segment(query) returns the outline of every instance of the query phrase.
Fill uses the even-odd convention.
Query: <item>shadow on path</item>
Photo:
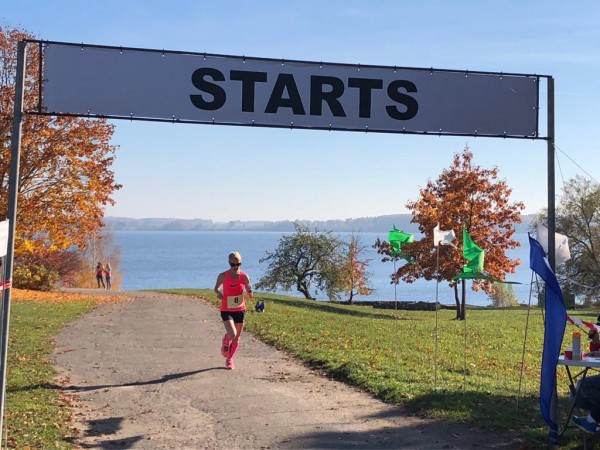
[[[122,424],[124,420],[122,417],[113,417],[104,419],[93,420],[87,421],[88,429],[83,433],[84,438],[91,438],[116,434],[122,427]],[[138,435],[126,438],[121,438],[112,440],[108,439],[90,444],[79,442],[79,438],[71,438],[67,440],[72,444],[80,448],[121,449],[128,448],[132,448],[135,443],[142,440],[144,438]]]
[[[159,384],[165,383],[174,380],[187,377],[201,373],[216,370],[228,370],[224,367],[219,367],[214,367],[192,371],[166,375],[158,379],[143,381],[138,381],[120,384],[107,385],[79,386],[67,385],[63,386],[53,383],[47,383],[25,386],[17,388],[8,388],[7,391],[11,392],[28,391],[38,389],[70,390],[79,392],[118,387],[126,387]]]

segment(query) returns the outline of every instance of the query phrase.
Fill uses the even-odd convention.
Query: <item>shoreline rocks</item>
[[[436,307],[436,302],[414,301],[395,301],[391,300],[389,301],[353,301],[351,305],[370,306],[377,309],[388,309],[411,310],[416,310],[435,311]],[[448,305],[437,303],[438,309],[456,309],[456,305]],[[347,302],[339,302],[343,304],[351,304]]]

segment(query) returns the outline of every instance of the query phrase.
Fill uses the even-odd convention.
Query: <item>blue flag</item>
[[[545,313],[544,338],[541,371],[540,394],[540,412],[550,428],[550,440],[554,443],[558,442],[558,427],[552,409],[552,402],[556,389],[556,369],[566,325],[566,310],[561,290],[556,277],[549,264],[542,246],[537,240],[529,236],[530,250],[530,268],[545,281]]]

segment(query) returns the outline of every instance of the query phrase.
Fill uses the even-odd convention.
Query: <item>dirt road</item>
[[[339,382],[322,377],[291,357],[245,334],[236,358],[236,370],[226,371],[219,347],[223,332],[217,310],[202,301],[154,293],[129,292],[135,299],[127,302],[104,304],[67,326],[57,338],[54,359],[66,392],[76,395],[75,410],[76,427],[82,430],[74,442],[82,448],[107,449],[238,449],[289,449],[312,448],[343,449],[435,449],[516,448],[517,444],[508,436],[462,426],[424,420],[408,416],[403,409],[384,404],[365,393]]]

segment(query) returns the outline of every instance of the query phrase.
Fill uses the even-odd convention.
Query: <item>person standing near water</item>
[[[231,252],[228,257],[230,269],[218,275],[214,290],[221,302],[220,310],[222,319],[226,332],[223,338],[221,348],[221,353],[226,359],[226,367],[231,370],[234,369],[233,358],[239,346],[239,339],[243,331],[246,309],[245,292],[250,300],[252,297],[252,289],[249,277],[241,270],[242,258],[239,252]]]
[[[106,285],[106,289],[109,290],[110,290],[112,286],[111,283],[112,270],[111,266],[109,262],[107,262],[105,268],[104,272],[105,272]]]
[[[98,287],[99,289],[102,285],[102,288],[106,288],[104,281],[104,268],[102,264],[99,261],[96,267],[96,276]]]

